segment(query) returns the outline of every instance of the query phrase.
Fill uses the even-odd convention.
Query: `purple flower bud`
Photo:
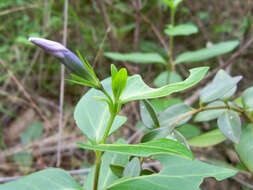
[[[74,74],[92,83],[94,83],[94,86],[100,86],[99,80],[96,77],[94,72],[91,72],[83,65],[88,63],[83,63],[76,55],[64,46],[61,44],[57,42],[41,38],[30,37],[29,40],[31,42],[38,46],[47,52],[47,53],[56,57]]]

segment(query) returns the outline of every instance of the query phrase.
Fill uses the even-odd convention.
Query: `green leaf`
[[[177,129],[184,137],[188,139],[188,138],[192,138],[200,135],[201,133],[200,129],[197,126],[186,123],[186,124],[183,125],[177,128]]]
[[[68,173],[61,169],[51,168],[52,169],[47,169],[34,173],[22,178],[15,181],[0,185],[0,190],[81,190],[81,187],[77,183]]]
[[[124,166],[126,166],[128,162],[128,156],[109,152],[105,152],[102,157],[102,161],[101,164],[99,177],[98,190],[102,190],[103,189],[108,185],[112,184],[113,182],[119,178],[118,176],[113,173],[110,166],[111,164],[116,165],[122,166],[124,170]],[[84,184],[84,189],[91,190],[93,189],[93,185],[95,170],[93,167],[91,171],[85,179]],[[125,141],[121,139],[116,142],[126,143],[125,142]]]
[[[191,24],[182,24],[172,27],[170,25],[166,27],[165,32],[164,30],[165,34],[166,34],[170,36],[187,36],[198,32],[198,28],[195,25]]]
[[[181,121],[177,122],[177,120],[183,116],[188,112],[194,110],[191,107],[183,103],[178,103],[180,104],[176,104],[166,109],[164,112],[160,113],[159,117],[158,118],[161,126],[166,127],[164,126],[169,126],[173,127],[174,126],[178,126],[183,124],[187,122],[191,117],[191,116],[188,117]],[[178,123],[175,123],[176,122]]]
[[[242,96],[242,100],[244,107],[246,107],[247,110],[252,111],[253,111],[253,87],[249,87],[251,88],[247,88],[243,93]]]
[[[177,64],[185,62],[197,62],[209,59],[220,55],[228,53],[232,51],[239,45],[239,41],[235,40],[233,41],[222,42],[220,43],[214,44],[210,47],[209,47],[194,51],[191,51],[183,53],[176,57],[176,59],[174,63]]]
[[[201,135],[188,140],[188,144],[191,146],[198,147],[207,147],[215,145],[220,143],[227,139],[226,138],[222,133],[221,133],[219,129],[216,129],[205,133]]]
[[[74,117],[77,125],[86,136],[92,141],[99,142],[102,138],[105,131],[106,125],[109,119],[110,114],[107,103],[95,100],[93,97],[102,97],[106,98],[103,93],[95,89],[90,89],[80,100],[75,108]],[[187,79],[183,81],[178,83],[170,84],[161,88],[155,89],[151,88],[144,83],[139,75],[128,77],[127,81],[127,85],[122,95],[121,94],[120,102],[123,104],[135,100],[140,100],[160,97],[167,96],[175,92],[181,91],[194,85],[200,81],[204,76],[208,69],[208,67],[201,67],[190,70],[190,75]],[[116,130],[123,124],[125,123],[126,119],[125,117],[117,116],[110,131],[110,135]],[[102,85],[110,95],[112,95],[111,84],[111,78],[103,80]]]
[[[115,65],[113,64],[111,64],[111,72],[112,82],[116,76],[118,72],[118,71]]]
[[[112,77],[112,89],[114,96],[115,100],[118,100],[120,97],[126,86],[127,82],[127,70],[125,68],[121,68],[123,69],[120,69],[114,77]]]
[[[241,131],[241,123],[240,118],[237,112],[236,112],[229,110],[219,116],[217,121],[218,125],[218,126],[221,131],[227,138],[236,143],[238,143],[240,139]]]
[[[135,75],[131,77],[128,78],[127,85],[121,97],[121,102],[124,103],[135,100],[139,100],[157,98],[167,96],[175,92],[178,92],[186,89],[198,83],[205,75],[208,70],[208,67],[198,67],[200,68],[195,68],[190,70],[190,76],[185,80],[181,82],[170,84],[167,85],[160,88],[151,88],[144,83],[139,75]]]
[[[29,128],[25,130],[21,137],[21,141],[24,145],[25,144],[29,143],[35,140],[38,140],[41,136],[43,132],[43,127],[42,122],[38,121],[33,123],[32,124]]]
[[[213,83],[217,84],[221,82],[221,81],[228,80],[233,80],[233,77],[232,77],[223,70],[221,70],[223,69],[219,70],[217,74],[216,73],[214,80],[213,78]],[[237,88],[237,86],[234,87],[230,90],[222,97],[220,98],[225,100],[228,99],[236,92]]]
[[[109,58],[117,61],[121,61],[137,63],[145,64],[156,63],[160,63],[165,65],[166,64],[166,60],[160,55],[156,53],[142,53],[138,52],[130,53],[121,53],[107,52],[103,54]]]
[[[149,128],[156,128],[160,127],[159,121],[157,117],[157,115],[153,107],[149,102],[148,100],[144,100],[140,101],[140,113],[142,121],[145,126]]]
[[[158,114],[166,110],[168,107],[178,103],[182,103],[183,101],[181,99],[177,98],[170,98],[166,99],[154,99],[150,100],[150,102]]]
[[[145,143],[137,144],[108,144],[90,145],[81,143],[77,143],[78,146],[84,149],[93,150],[105,151],[134,156],[141,157],[147,157],[158,154],[166,154],[179,156],[187,158],[193,158],[192,152],[185,147],[185,146],[178,142],[168,139],[158,139],[160,140],[150,141]]]
[[[227,110],[225,109],[215,109],[213,110],[209,110],[203,111],[197,114],[194,119],[195,122],[201,122],[208,121],[218,118],[218,116],[219,116]],[[221,101],[216,101],[214,102],[213,102],[207,105],[206,107],[212,107],[221,106],[225,106],[225,103]]]
[[[155,140],[168,137],[171,134],[172,130],[171,126],[167,126],[169,127],[162,127],[155,129],[152,130],[147,133],[142,137],[141,142],[144,143],[148,142],[152,140]]]
[[[134,177],[139,176],[141,171],[141,167],[139,159],[135,157],[135,158],[132,159],[126,166],[123,172],[123,176],[126,177]]]
[[[120,165],[110,164],[110,168],[113,174],[114,174],[118,177],[120,178],[124,176],[123,175],[124,167]]]
[[[205,177],[214,177],[219,180],[222,180],[236,174],[235,170],[220,167],[207,164],[198,160],[188,160],[180,158],[170,156],[170,157],[164,155],[155,156],[162,162],[163,168],[158,174],[122,179],[117,181],[111,185],[106,188],[106,190],[145,190],[149,189],[166,190],[195,190],[199,189],[199,186]]]
[[[220,98],[222,99],[225,97],[229,97],[231,94],[231,89],[233,93],[233,88],[235,88],[237,84],[242,78],[241,76],[237,76],[237,77],[222,79],[224,80],[215,80],[215,79],[203,89],[201,90],[200,94],[200,98],[202,102],[210,102]],[[219,75],[220,72],[224,72],[221,70],[216,74],[216,76]]]
[[[165,71],[161,73],[154,79],[153,83],[155,87],[160,87],[164,86],[168,84],[179,82],[183,81],[182,80],[182,78],[178,73],[174,72],[171,72]]]
[[[237,144],[235,144],[235,149],[238,154],[240,158],[240,159],[249,170],[252,174],[253,172],[253,142],[252,144],[253,136],[253,126],[252,124],[248,124],[248,125],[243,126],[243,128],[239,143]]]
[[[95,89],[90,89],[79,101],[75,108],[74,115],[75,120],[77,124],[77,125],[86,136],[92,141],[98,142],[102,140],[110,114],[108,106],[106,102],[97,101],[97,100],[93,98],[97,96],[106,98],[104,94],[101,92]],[[111,134],[126,122],[126,118],[121,116],[117,116],[114,121],[111,130],[110,129],[110,134]],[[110,78],[103,80],[102,84],[107,91],[111,94],[112,94],[111,85],[111,80]]]

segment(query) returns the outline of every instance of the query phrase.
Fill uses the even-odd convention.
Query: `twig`
[[[253,190],[253,184],[251,184],[247,182],[246,182],[238,177],[236,176],[231,177],[232,179],[241,184],[244,186],[248,187],[249,189]]]
[[[13,72],[8,69],[7,65],[4,60],[0,59],[0,64],[7,70],[8,74],[10,77],[18,87],[20,91],[22,91],[24,95],[30,103],[31,105],[34,109],[39,115],[42,119],[43,121],[48,122],[49,122],[48,120],[36,104],[33,100],[31,96],[26,90],[15,76],[13,73]]]
[[[134,48],[137,52],[139,49],[139,45],[140,29],[140,23],[141,19],[140,21],[141,15],[140,17],[141,4],[141,0],[137,0],[133,1],[133,6],[135,9],[135,13],[136,11],[135,16],[136,21],[135,24],[134,39]]]
[[[58,129],[59,127],[58,135],[58,139],[57,156],[57,162],[56,166],[59,167],[60,167],[61,161],[61,139],[63,127],[63,121],[62,123],[63,117],[63,113],[64,95],[64,85],[65,81],[64,78],[65,68],[63,64],[61,64],[61,75],[60,92],[60,97],[59,114],[59,120]],[[65,0],[64,3],[64,23],[63,40],[63,45],[65,45],[66,47],[67,41],[67,33],[68,15],[68,0]]]
[[[109,28],[111,28],[111,26],[109,18],[103,5],[103,4],[102,0],[95,0],[98,7],[101,13],[103,20],[106,30]],[[114,39],[112,31],[108,33],[108,37],[110,42],[111,47],[113,51],[117,51],[118,48],[117,47],[116,40]]]
[[[40,4],[38,3],[33,5],[27,6],[17,7],[7,10],[0,12],[0,16],[1,16],[15,12],[20,11],[26,10],[27,9],[39,7]]]
[[[141,14],[142,19],[148,24],[149,24],[156,35],[160,42],[163,46],[165,49],[169,58],[170,55],[170,52],[169,47],[166,42],[164,38],[162,36],[158,29],[156,27],[145,15]]]

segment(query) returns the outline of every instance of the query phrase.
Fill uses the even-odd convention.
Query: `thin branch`
[[[14,12],[21,11],[28,9],[35,8],[39,7],[40,5],[41,4],[37,3],[36,4],[28,6],[17,7],[13,8],[0,12],[0,16],[6,15]]]
[[[5,61],[1,59],[0,60],[0,64],[7,70],[8,74],[10,77],[14,82],[16,84],[20,91],[22,91],[27,100],[29,101],[31,105],[34,109],[39,115],[42,119],[43,121],[48,122],[49,122],[45,115],[42,112],[37,105],[33,100],[32,97],[26,90],[15,76],[12,71],[9,70]]]
[[[104,6],[102,0],[95,0],[98,7],[102,16],[106,30],[109,28],[111,28],[111,26],[109,18]],[[108,33],[108,37],[110,42],[111,47],[113,51],[117,51],[118,48],[117,47],[116,40],[114,39],[112,31]]]
[[[140,17],[141,18],[140,14],[141,6],[141,0],[137,0],[133,1],[133,6],[135,9],[135,20],[136,20],[135,24],[134,39],[134,48],[137,52],[139,50],[139,46],[140,32],[140,25],[141,21]]]
[[[63,114],[64,96],[64,85],[65,81],[64,78],[65,68],[63,64],[61,64],[61,75],[60,92],[60,97],[59,114],[59,118],[58,129],[59,127],[58,136],[58,140],[57,157],[57,167],[60,167],[61,161],[61,142],[62,130],[64,126],[63,125]],[[65,45],[66,47],[67,41],[67,34],[68,16],[68,0],[65,0],[64,3],[64,23],[63,40],[63,45]]]

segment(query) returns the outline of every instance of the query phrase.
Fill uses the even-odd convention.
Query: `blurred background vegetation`
[[[59,61],[43,52],[28,41],[29,37],[41,37],[56,41],[62,42],[63,30],[63,15],[64,1],[60,0],[0,0],[0,7],[0,143],[0,177],[23,175],[46,167],[55,166],[56,160],[58,125],[58,102],[60,91],[60,68]],[[88,59],[93,66],[100,79],[106,78],[109,74],[110,63],[114,63],[119,67],[125,66],[130,74],[140,73],[145,81],[152,86],[152,82],[156,75],[164,69],[160,64],[143,64],[123,62],[114,62],[104,56],[104,52],[154,52],[158,53],[168,60],[168,56],[165,46],[169,44],[169,37],[164,32],[166,25],[170,24],[170,9],[160,1],[154,0],[134,0],[130,1],[116,0],[92,0],[73,1],[69,0],[67,47],[73,51],[77,50]],[[177,37],[174,42],[174,54],[178,54],[188,50],[195,50],[205,47],[209,44],[235,39],[240,41],[240,47],[250,42],[252,30],[251,26],[253,1],[249,0],[210,0],[195,1],[185,0],[180,6],[176,15],[176,23],[192,23],[199,27],[199,32],[189,37]],[[65,88],[64,113],[64,130],[62,140],[62,167],[69,170],[89,167],[93,162],[93,153],[77,149],[75,142],[84,140],[72,117],[74,106],[87,89],[67,82]],[[246,88],[253,85],[252,47],[250,45],[233,58],[226,71],[232,75],[240,75],[244,77],[239,86],[239,93]],[[198,156],[211,157],[235,163],[239,162],[236,155],[226,143],[212,148],[195,150]],[[138,104],[134,102],[126,105],[123,111],[129,120],[118,136],[122,136],[126,139],[132,135],[137,129],[136,124],[140,117],[138,113]],[[199,63],[181,64],[176,66],[176,70],[183,78],[187,76],[190,68],[206,65],[214,69],[231,58],[232,53]],[[248,189],[239,183],[229,179],[219,184],[210,179],[204,183],[204,189]],[[196,88],[176,96],[184,100],[192,95]],[[207,123],[199,127],[204,132],[208,127]],[[248,181],[253,177],[249,176]]]

